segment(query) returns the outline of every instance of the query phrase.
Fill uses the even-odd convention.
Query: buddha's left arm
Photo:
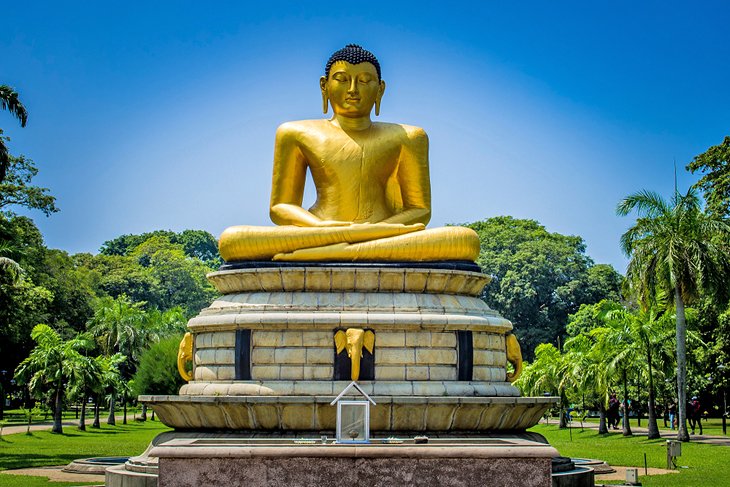
[[[428,137],[423,129],[416,127],[406,127],[406,139],[403,145],[400,156],[397,176],[402,198],[403,206],[402,211],[386,219],[383,223],[399,223],[408,224],[421,223],[426,224],[430,221],[431,213],[431,196],[428,160]]]

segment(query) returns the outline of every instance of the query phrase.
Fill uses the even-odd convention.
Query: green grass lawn
[[[722,436],[722,420],[719,418],[710,418],[702,421],[703,433],[705,435],[711,435]],[[664,428],[664,423],[662,418],[658,418],[658,426],[661,432],[671,431],[669,427]],[[598,418],[586,418],[585,423],[589,423],[598,424]],[[630,418],[630,424],[632,428],[639,426],[636,418]],[[640,426],[643,428],[648,428],[648,420],[642,417]],[[579,419],[574,417],[573,422],[573,427],[579,427],[580,423]],[[557,418],[552,418],[551,423],[555,422],[557,425]],[[697,428],[695,433],[699,434],[699,428]],[[689,422],[686,426],[690,429]],[[730,423],[726,426],[730,429]]]
[[[131,421],[126,425],[108,426],[103,423],[101,429],[88,428],[85,433],[73,427],[66,427],[62,435],[53,434],[48,431],[36,431],[29,435],[23,433],[4,436],[0,439],[0,470],[67,464],[78,458],[106,456],[133,456],[142,453],[156,434],[170,430],[158,421],[141,423]],[[16,476],[2,474],[0,478],[0,487],[17,486],[49,486],[58,487],[68,485],[81,485],[77,482],[71,483],[50,483],[42,477]]]
[[[639,471],[641,483],[645,486],[678,486],[693,487],[701,485],[711,485],[715,487],[730,486],[730,448],[723,446],[706,445],[691,443],[682,443],[682,456],[677,459],[677,464],[689,468],[681,468],[680,473],[645,477],[643,473],[644,457],[646,452],[648,467],[666,468],[666,440],[649,440],[644,436],[623,437],[620,432],[614,432],[604,436],[598,435],[596,430],[588,429],[581,431],[580,426],[574,426],[571,433],[568,429],[558,430],[556,423],[538,425],[530,430],[542,434],[563,456],[601,459],[612,465],[641,467]]]

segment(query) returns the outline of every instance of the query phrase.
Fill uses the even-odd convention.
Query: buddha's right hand
[[[331,220],[320,220],[311,226],[318,227],[343,227],[350,226],[353,224],[350,222]]]
[[[384,223],[356,223],[342,229],[344,233],[345,241],[352,243],[361,242],[396,236],[414,232],[424,229],[424,225],[419,223],[411,225]]]

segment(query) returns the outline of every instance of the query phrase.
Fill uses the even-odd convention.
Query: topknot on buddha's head
[[[380,65],[376,57],[371,52],[364,49],[360,46],[355,44],[349,44],[344,48],[340,49],[331,55],[325,67],[325,77],[329,77],[330,70],[333,64],[338,61],[345,61],[353,65],[365,62],[371,63],[376,69],[379,81],[381,78],[381,70]]]

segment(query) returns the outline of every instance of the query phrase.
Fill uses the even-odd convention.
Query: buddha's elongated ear
[[[327,79],[324,75],[320,79],[320,85],[322,97],[322,105],[323,113],[327,115],[328,109],[328,97],[326,85]]]
[[[380,110],[380,106],[381,100],[385,90],[386,85],[384,81],[382,80],[381,79],[378,92],[376,96],[375,105],[375,115],[379,117]]]

